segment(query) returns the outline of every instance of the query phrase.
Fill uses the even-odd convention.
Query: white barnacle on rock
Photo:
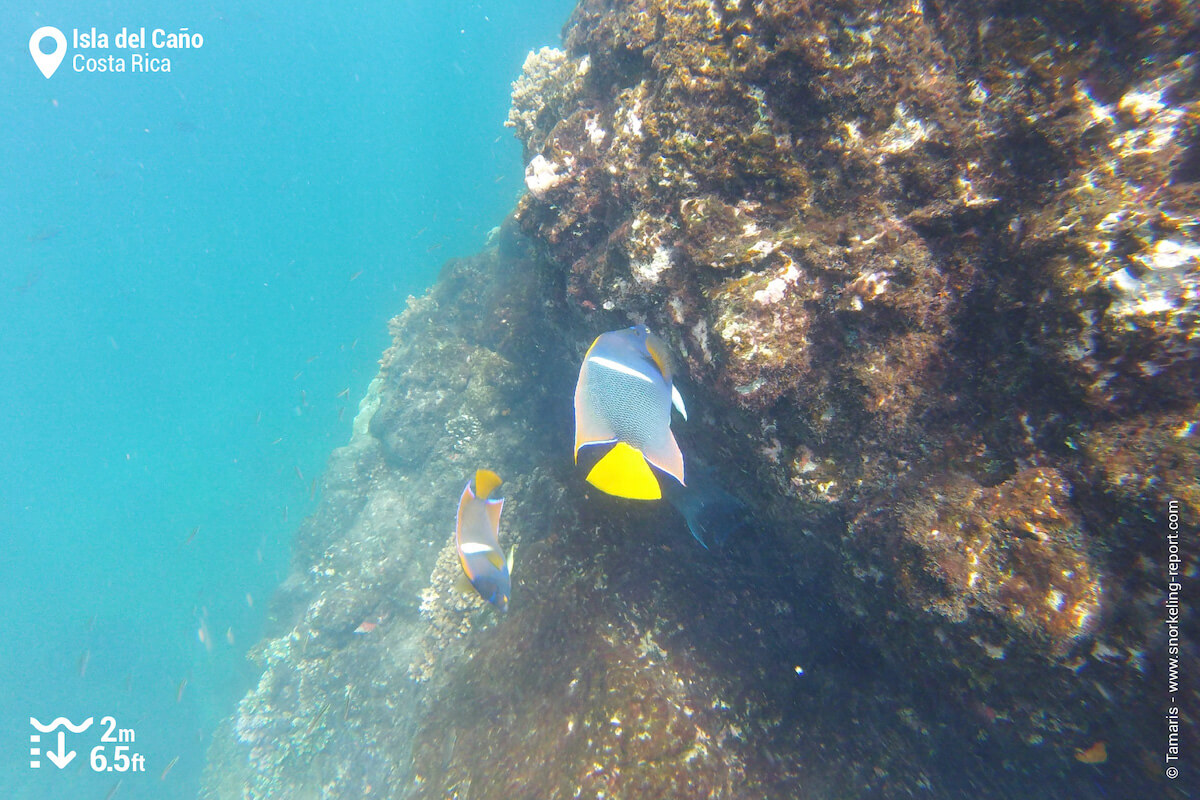
[[[1046,599],[1046,605],[1052,610],[1056,612],[1061,611],[1065,601],[1065,594],[1060,590],[1052,588],[1048,593]]]
[[[769,282],[765,288],[754,292],[753,297],[754,301],[762,305],[771,305],[782,300],[786,293],[787,283],[781,278],[774,278]]]
[[[1113,138],[1117,158],[1122,159],[1132,156],[1156,153],[1177,142],[1177,136],[1187,108],[1169,105],[1166,101],[1169,89],[1189,76],[1193,66],[1193,58],[1180,59],[1178,68],[1136,86],[1121,97],[1117,104],[1118,110],[1136,124]]]
[[[981,105],[987,102],[989,93],[982,83],[978,80],[974,80],[969,83],[970,90],[969,93],[969,99],[977,105]]]
[[[1113,106],[1104,104],[1096,100],[1089,89],[1081,83],[1076,86],[1075,93],[1075,100],[1078,105],[1083,108],[1094,124],[1105,125],[1112,125],[1115,120]]]
[[[677,296],[672,296],[668,301],[668,308],[671,314],[672,319],[677,325],[682,325],[685,320],[684,308],[681,299]]]
[[[644,285],[654,285],[661,279],[661,274],[671,267],[674,252],[674,248],[659,246],[653,252],[650,259],[636,262],[631,262],[630,267],[631,273],[638,283]]]
[[[633,88],[623,91],[618,98],[619,107],[614,116],[616,130],[622,137],[639,141],[643,137],[642,108],[648,90],[644,81]]]
[[[703,360],[707,363],[711,363],[713,359],[711,351],[708,342],[708,327],[705,319],[702,315],[691,329],[692,336],[699,345],[701,349]]]
[[[571,164],[569,158],[567,164],[561,166],[542,155],[538,154],[530,162],[525,171],[525,183],[529,191],[539,199],[544,199],[547,193],[567,180]]]
[[[780,243],[776,241],[764,240],[760,240],[747,249],[747,253],[751,256],[752,260],[758,260],[767,256],[774,252],[778,247]]]
[[[770,280],[765,288],[755,291],[752,297],[754,301],[762,305],[771,305],[779,302],[785,297],[789,286],[793,285],[800,276],[799,270],[797,269],[793,260],[785,254],[786,263],[776,276]]]
[[[978,636],[972,636],[971,638],[976,644],[982,648],[989,658],[996,660],[1002,660],[1005,656],[1005,648],[1000,645],[994,645],[984,640]]]
[[[599,124],[598,118],[594,117],[589,117],[585,124],[585,130],[593,146],[599,147],[603,142],[607,134],[605,130]]]
[[[1164,92],[1162,88],[1153,89],[1145,88],[1139,88],[1128,92],[1119,99],[1118,107],[1121,111],[1130,115],[1139,123],[1144,122],[1154,115],[1164,110],[1167,106],[1163,99]]]
[[[1156,242],[1155,246],[1149,254],[1140,258],[1143,264],[1150,269],[1157,271],[1164,270],[1177,270],[1182,267],[1189,266],[1194,269],[1200,260],[1200,247],[1190,242],[1180,242],[1169,239],[1164,239]]]
[[[1149,315],[1174,311],[1191,298],[1200,297],[1200,246],[1185,240],[1162,239],[1132,258],[1142,267],[1138,274],[1124,266],[1107,276],[1107,287],[1116,295],[1109,312],[1118,317]]]
[[[878,145],[878,149],[885,153],[895,154],[905,152],[929,137],[929,127],[922,121],[912,116],[903,103],[897,103],[894,112],[894,120],[891,126],[881,135]]]

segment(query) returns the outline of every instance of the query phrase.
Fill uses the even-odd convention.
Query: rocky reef
[[[1173,519],[1185,533],[1180,568],[1186,595],[1195,588],[1200,493],[1200,71],[1197,6],[1166,0],[1071,2],[582,0],[564,30],[564,49],[532,52],[514,86],[510,124],[525,146],[527,192],[492,245],[475,257],[447,264],[436,286],[401,313],[349,445],[332,455],[318,512],[302,526],[291,575],[276,600],[277,631],[255,651],[263,675],[213,744],[205,797],[577,798],[723,797],[1183,797],[1194,763],[1174,782],[1164,777],[1166,532]],[[754,525],[720,551],[702,550],[670,507],[598,497],[572,468],[571,392],[582,352],[600,331],[644,321],[676,349],[690,420],[675,427],[686,456],[717,466],[721,483],[753,508]],[[481,466],[505,478],[501,544],[519,543],[509,615],[454,592],[453,512],[464,483]],[[1183,674],[1200,674],[1194,614],[1183,611]],[[1179,697],[1187,720],[1196,708],[1195,686]]]

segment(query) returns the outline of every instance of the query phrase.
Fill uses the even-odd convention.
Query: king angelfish
[[[502,612],[506,612],[511,589],[511,555],[506,559],[499,545],[498,530],[504,499],[493,495],[502,482],[497,473],[484,469],[477,471],[462,493],[458,507],[456,530],[456,547],[461,567],[471,587],[484,599]]]
[[[684,458],[670,427],[672,405],[687,419],[683,401],[673,384],[669,353],[664,342],[642,325],[605,333],[596,338],[586,353],[581,367],[574,397],[575,419],[575,459],[578,464],[584,448],[602,453],[588,470],[586,480],[604,492],[626,498],[652,500],[662,498],[662,487],[651,465],[684,485]]]

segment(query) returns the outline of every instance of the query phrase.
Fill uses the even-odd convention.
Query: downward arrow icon
[[[60,769],[64,768],[73,760],[76,755],[75,750],[65,751],[65,733],[59,730],[58,735],[58,749],[57,753],[48,751],[44,754]]]

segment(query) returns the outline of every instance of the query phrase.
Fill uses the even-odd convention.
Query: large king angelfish
[[[672,405],[687,419],[682,399],[673,385],[669,354],[664,342],[642,325],[605,333],[596,338],[583,358],[575,393],[575,459],[578,464],[583,450],[593,462],[586,476],[588,482],[606,493],[627,498],[652,500],[662,498],[662,487],[650,464],[684,485],[684,459],[670,427]],[[596,461],[589,457],[601,453]]]

